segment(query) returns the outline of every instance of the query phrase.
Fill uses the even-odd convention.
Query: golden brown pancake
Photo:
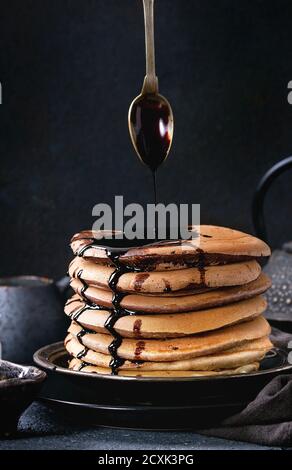
[[[239,347],[215,354],[203,356],[187,360],[164,362],[135,362],[127,361],[118,369],[121,370],[176,370],[214,370],[235,368],[253,362],[258,362],[262,360],[264,356],[273,346],[267,336],[260,339],[249,341]],[[88,364],[106,368],[110,367],[111,356],[99,353],[89,349],[81,360]],[[69,334],[65,341],[67,352],[72,356],[77,358],[84,348],[82,344],[73,336]]]
[[[190,295],[183,295],[155,296],[136,294],[129,294],[124,297],[121,302],[121,307],[135,312],[154,313],[172,313],[193,311],[220,306],[247,299],[265,292],[272,284],[269,278],[266,274],[262,273],[255,281],[240,286],[220,288],[201,293],[190,293]],[[109,290],[101,289],[90,285],[86,291],[86,298],[95,304],[110,308],[112,307],[112,292]],[[75,292],[80,295],[83,285],[81,281],[73,278],[71,282],[71,286]],[[78,297],[76,296],[68,301],[78,303]]]
[[[204,265],[211,265],[231,263],[270,255],[270,249],[265,243],[257,238],[239,231],[224,227],[220,227],[209,225],[200,225],[200,236],[189,240],[181,241],[172,240],[164,242],[160,242],[140,247],[135,247],[130,249],[120,257],[120,261],[126,265],[135,267],[145,271],[156,269],[160,270],[169,269],[177,269],[201,262],[202,252],[204,253]],[[85,257],[93,259],[97,262],[108,263],[109,261],[104,247],[96,245],[92,247],[93,238],[99,238],[104,236],[105,232],[84,231],[74,235],[71,241],[71,248],[75,254],[81,254]],[[194,226],[192,230],[197,231],[199,226]]]
[[[159,339],[136,340],[127,338],[123,339],[118,351],[120,357],[129,360],[158,361],[171,361],[191,359],[195,357],[211,354],[239,346],[248,341],[261,338],[269,335],[271,330],[267,321],[261,316],[249,321],[210,332],[179,338],[167,339],[163,340]],[[78,340],[87,348],[103,354],[108,354],[108,348],[113,339],[111,335],[96,333],[86,333]],[[78,333],[83,329],[78,325],[72,322],[67,332],[77,337]]]
[[[214,330],[227,326],[250,320],[258,316],[264,312],[266,308],[266,301],[262,296],[257,296],[250,299],[220,307],[198,311],[183,313],[156,315],[130,315],[122,317],[115,323],[115,331],[123,337],[132,338],[172,338],[186,336]],[[110,314],[108,310],[98,310],[89,306],[76,295],[65,307],[65,313],[70,317],[74,319],[74,315],[80,325],[84,328],[100,333],[109,333],[104,326]]]
[[[75,256],[69,267],[71,286],[76,293],[66,304],[65,312],[72,320],[64,345],[73,359],[68,366],[74,370],[89,371],[102,374],[117,373],[112,357],[122,360],[117,367],[120,375],[155,377],[196,377],[249,372],[257,370],[261,360],[272,345],[269,339],[270,327],[262,315],[266,307],[266,301],[259,295],[270,286],[270,280],[263,274],[257,260],[262,257],[271,255],[269,247],[259,239],[238,231],[222,227],[210,226],[200,226],[200,234],[189,240],[170,240],[132,247],[116,251],[106,247],[106,240],[97,241],[98,236],[104,236],[104,232],[85,231],[75,235],[70,243]],[[114,342],[115,335],[122,340],[116,351]],[[126,315],[120,308],[128,310]]]
[[[257,371],[259,367],[259,363],[251,363],[238,367],[234,369],[226,369],[214,371],[189,371],[191,370],[181,371],[168,370],[160,371],[154,371],[134,370],[136,371],[128,370],[123,370],[118,374],[121,376],[148,377],[196,377],[230,375],[249,373]],[[69,365],[69,369],[77,371],[87,372],[107,375],[111,374],[111,369],[105,368],[90,365],[86,366],[83,366],[82,362],[75,358],[70,361]]]
[[[153,293],[149,292],[145,293],[124,293],[127,295],[132,295],[141,297],[142,295],[144,298],[153,297],[157,298],[159,297],[164,299],[168,297],[174,298],[175,297],[180,297],[193,295],[209,292],[215,288],[203,287],[197,287],[193,289],[182,290],[176,291],[166,291],[158,293]],[[110,300],[110,294],[112,298],[112,290],[108,287],[98,287],[95,285],[91,285],[86,283],[87,288],[92,288],[100,290],[99,295],[103,298],[107,295]],[[77,277],[70,278],[70,286],[77,292],[81,290],[84,284],[82,280]]]
[[[218,266],[210,266],[203,269],[197,268],[193,268],[183,269],[179,271],[148,272],[128,272],[120,276],[116,288],[120,292],[153,293],[172,292],[186,290],[192,290],[198,287],[210,287],[212,288],[242,285],[253,281],[259,277],[261,270],[260,266],[255,260]],[[74,278],[79,277],[88,284],[103,288],[108,288],[109,281],[115,269],[111,267],[100,265],[88,260],[79,257],[75,257],[69,267],[69,275]]]

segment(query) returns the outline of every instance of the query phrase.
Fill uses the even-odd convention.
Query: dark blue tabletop
[[[0,441],[0,450],[29,449],[33,450],[56,449],[107,450],[174,450],[233,449],[260,449],[271,449],[266,447],[240,442],[230,441],[221,439],[202,436],[192,432],[166,432],[140,431],[95,427],[86,427],[67,423],[53,410],[41,403],[34,403],[20,419],[18,435],[14,438]]]

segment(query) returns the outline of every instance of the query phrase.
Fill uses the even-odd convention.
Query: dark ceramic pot
[[[65,292],[69,284],[69,278],[64,278],[56,283],[51,279],[43,277],[31,276],[17,276],[19,277],[0,278],[0,341],[2,349],[2,358],[14,362],[26,364],[32,363],[33,354],[37,349],[46,344],[62,339],[68,325],[63,311],[65,299]]]
[[[32,402],[39,392],[42,384],[46,377],[45,373],[35,367],[27,367],[0,360],[0,437],[8,437],[16,432],[19,419],[21,415]]]

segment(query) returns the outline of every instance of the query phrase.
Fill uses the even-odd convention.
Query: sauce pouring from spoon
[[[148,166],[151,171],[153,176],[155,205],[157,203],[156,188],[156,172],[159,166],[164,162],[168,155],[171,147],[173,136],[173,113],[170,105],[166,98],[159,94],[158,79],[156,75],[155,66],[154,27],[154,0],[143,0],[145,29],[146,57],[146,74],[141,93],[132,102],[129,109],[128,118],[128,123],[130,135],[134,148],[141,162]]]

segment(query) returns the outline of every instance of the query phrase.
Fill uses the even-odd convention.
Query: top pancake
[[[228,228],[209,225],[202,225],[199,227],[193,226],[194,231],[199,229],[200,232],[198,237],[188,240],[168,240],[135,247],[131,247],[123,252],[119,258],[120,262],[130,267],[144,271],[175,269],[183,268],[192,266],[209,265],[217,265],[238,262],[271,255],[270,250],[267,244],[257,238],[239,231]],[[75,255],[82,256],[103,264],[112,264],[107,254],[106,246],[98,240],[104,236],[104,231],[97,232],[91,231],[83,231],[73,236],[71,243],[71,247]]]

